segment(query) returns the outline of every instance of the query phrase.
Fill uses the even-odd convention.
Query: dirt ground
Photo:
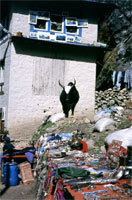
[[[86,115],[82,114],[84,113],[78,113],[80,114],[75,113],[75,117],[71,116],[67,119],[63,119],[63,120],[57,122],[53,127],[56,127],[55,133],[65,132],[69,132],[76,131],[76,130],[80,131],[85,138],[92,138],[92,135],[98,135],[99,138],[100,134],[100,133],[93,133],[93,124],[91,123],[90,122]],[[35,192],[36,182],[25,185],[24,185],[21,181],[19,185],[10,187],[9,188],[5,188],[5,185],[0,182],[0,200],[35,200]],[[121,121],[120,125],[119,123],[117,129],[122,129],[132,125],[132,119],[129,123],[131,124],[128,124],[128,116],[132,116],[132,108],[124,110],[121,120]],[[16,144],[18,146],[19,145],[28,144],[32,136],[33,135],[28,135],[29,140],[25,140],[21,137],[23,140],[18,142],[17,140]],[[96,143],[96,151],[100,145],[101,144]],[[105,136],[106,132],[102,133],[101,132],[101,136]],[[110,129],[107,133],[107,134],[111,131]],[[96,139],[98,140],[97,136]],[[1,149],[2,147],[2,146],[0,147]],[[103,140],[102,143],[103,145]],[[15,146],[15,143],[13,143],[14,144]]]
[[[35,186],[35,183],[32,183],[25,185],[21,183],[22,184],[16,185],[18,186],[14,186],[7,188],[5,188],[5,186],[0,184],[0,188],[1,194],[0,199],[3,200],[35,200],[35,194],[34,190]]]

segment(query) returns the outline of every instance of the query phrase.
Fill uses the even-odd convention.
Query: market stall
[[[132,168],[130,165],[130,156],[128,161],[126,152],[122,151],[120,153],[121,147],[121,143],[114,141],[109,149],[106,154],[91,154],[87,152],[83,153],[81,149],[78,148],[78,141],[76,140],[77,136],[67,133],[61,134],[46,134],[41,137],[37,145],[37,163],[35,173],[37,180],[37,192],[36,199],[39,200],[43,199],[50,200],[66,200],[73,199],[77,200],[100,199],[126,199],[128,200],[132,198]],[[129,155],[131,154],[130,147],[129,148]],[[118,153],[115,152],[118,148]]]

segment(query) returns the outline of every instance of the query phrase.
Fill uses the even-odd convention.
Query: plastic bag
[[[126,149],[127,149],[127,146],[131,146],[132,144],[132,125],[130,128],[124,129],[117,131],[116,131],[109,135],[105,138],[104,142],[109,145],[111,144],[113,140],[117,140],[122,141],[122,145],[120,145]]]
[[[94,122],[96,122],[102,118],[106,117],[104,118],[110,118],[110,113],[106,113],[103,111],[102,111],[98,113],[94,116]]]
[[[58,113],[53,115],[47,120],[53,123],[65,118],[65,114],[63,113]]]
[[[102,132],[106,130],[107,130],[108,126],[115,124],[114,120],[113,120],[109,118],[103,118],[99,120],[98,120],[95,125],[94,128],[94,130],[96,130],[100,132]]]

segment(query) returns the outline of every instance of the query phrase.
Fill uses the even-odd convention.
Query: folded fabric
[[[27,147],[23,149],[18,150],[20,149],[12,149],[12,152],[7,151],[3,153],[5,154],[3,155],[8,155],[6,156],[11,155],[22,155],[26,153],[26,152],[30,152],[34,154],[36,150],[35,147]]]
[[[88,147],[86,142],[82,140],[80,140],[80,141],[83,146],[81,150],[83,153],[89,152],[88,151]]]
[[[2,165],[2,160],[4,156],[3,153],[0,155],[0,165]]]
[[[54,136],[52,136],[49,140],[48,138],[48,142],[54,140],[61,140],[61,137],[58,135]]]
[[[33,163],[34,157],[33,153],[29,152],[27,152],[25,153],[27,160],[31,163]]]
[[[80,169],[82,168],[72,167],[62,167],[64,168],[59,168],[56,172],[56,179],[64,178],[67,179],[71,179],[79,177],[84,177],[90,174],[89,173],[87,170]]]

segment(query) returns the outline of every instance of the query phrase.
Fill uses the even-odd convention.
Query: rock
[[[104,146],[100,146],[102,147],[100,148],[102,153],[106,153],[106,150]]]
[[[86,123],[90,123],[90,121],[87,117],[84,121]]]
[[[98,132],[97,134],[92,134],[92,136],[91,136],[94,141],[95,141],[95,140],[97,137]]]
[[[126,108],[131,108],[132,106],[132,102],[131,101],[127,101],[126,103],[125,101]]]
[[[91,139],[89,140],[86,141],[86,142],[88,146],[89,151],[90,150],[95,148],[94,143],[95,142]]]
[[[102,109],[106,109],[108,107],[107,104],[103,104],[102,107]]]
[[[123,100],[123,97],[121,96],[116,97],[119,99],[117,100]]]
[[[51,128],[46,128],[46,132],[51,133],[55,131],[58,127],[49,127]]]
[[[107,108],[112,106],[116,106],[118,105],[123,107],[127,106],[128,104],[126,105],[126,101],[130,101],[131,96],[130,95],[126,90],[125,88],[119,91],[116,87],[112,87],[114,88],[109,88],[109,89],[104,91],[104,93],[100,92],[96,92],[96,97],[95,102],[96,100],[95,109],[99,111],[99,110],[103,109],[103,110]]]
[[[113,106],[115,104],[115,100],[110,100],[110,104],[109,102],[110,106]]]

